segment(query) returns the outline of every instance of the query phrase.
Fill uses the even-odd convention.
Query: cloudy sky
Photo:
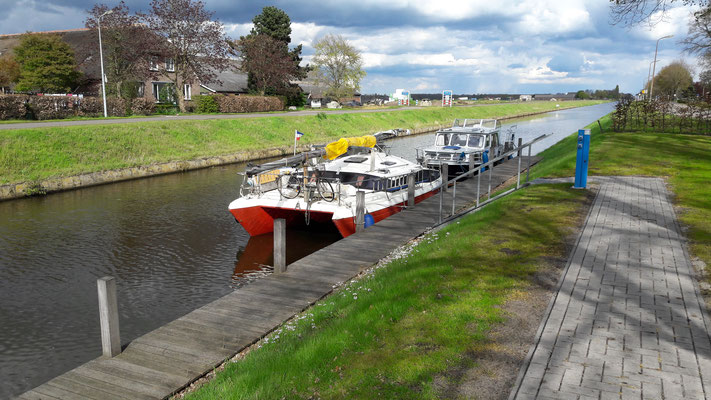
[[[645,82],[654,53],[656,38],[671,34],[676,37],[660,41],[657,69],[679,58],[684,58],[692,65],[696,65],[695,58],[682,54],[682,47],[676,42],[686,35],[692,9],[681,6],[670,11],[663,21],[652,27],[646,25],[631,29],[610,24],[608,0],[360,0],[356,1],[326,0],[261,1],[257,0],[204,0],[206,6],[225,27],[228,36],[237,37],[250,31],[252,18],[265,6],[273,5],[285,10],[292,20],[292,44],[304,44],[304,61],[308,62],[313,51],[312,44],[327,33],[341,34],[361,51],[367,76],[361,84],[362,93],[391,93],[397,88],[405,88],[416,93],[429,93],[451,88],[457,93],[552,93],[591,89],[613,89],[618,83],[622,92],[638,93]],[[87,0],[0,0],[0,34],[66,29],[82,27],[86,12],[95,2]],[[126,0],[130,10],[147,9],[148,0]],[[104,1],[113,7],[117,1]]]

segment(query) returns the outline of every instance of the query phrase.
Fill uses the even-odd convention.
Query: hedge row
[[[0,120],[19,119],[40,120],[69,118],[78,116],[99,117],[103,115],[103,103],[101,98],[95,97],[63,97],[16,95],[1,95],[0,100]],[[196,102],[186,102],[186,109],[190,112],[212,112],[233,113],[279,111],[284,109],[284,99],[276,97],[223,95],[199,96]],[[152,100],[143,98],[135,98],[130,103],[120,98],[107,98],[107,112],[109,116],[144,115],[150,115],[156,113],[156,105]]]
[[[284,109],[284,101],[278,97],[235,95],[216,95],[213,96],[217,103],[219,112],[224,113],[266,112],[267,111],[279,111]]]
[[[64,97],[17,95],[0,96],[0,120],[17,119],[43,120],[52,119],[61,119],[79,116],[98,117],[103,115],[103,102],[102,98],[90,97],[81,98],[75,97]],[[129,110],[132,114],[149,115],[155,111],[155,105],[152,101],[140,98],[133,100],[128,108],[126,100],[118,98],[107,98],[107,115],[112,116],[125,116]]]

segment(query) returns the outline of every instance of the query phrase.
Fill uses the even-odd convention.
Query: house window
[[[153,95],[157,103],[175,103],[175,96],[174,85],[169,82],[153,82]]]
[[[189,84],[185,84],[183,88],[183,90],[184,100],[191,100],[191,85]]]
[[[174,72],[175,70],[175,68],[174,59],[170,58],[165,59],[166,71],[170,72]]]
[[[149,61],[149,69],[152,71],[157,71],[158,69],[157,62],[155,57],[151,57]]]

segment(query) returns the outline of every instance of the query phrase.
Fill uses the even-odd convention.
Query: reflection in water
[[[272,271],[273,257],[273,232],[267,234],[251,237],[243,248],[239,248],[236,255],[235,268],[232,277],[232,283],[235,288],[266,274]],[[333,224],[323,224],[317,225],[312,223],[307,229],[299,230],[292,229],[287,230],[286,237],[287,250],[286,255],[286,261],[288,265],[339,240],[341,236]]]
[[[259,266],[271,264],[271,235],[250,238],[227,210],[228,203],[237,198],[243,165],[232,165],[82,189],[43,197],[0,202],[0,399],[16,395],[101,354],[96,279],[106,275],[116,276],[122,343],[127,342],[226,294],[250,279],[269,270]],[[524,140],[553,131],[563,138],[611,110],[611,104],[557,112],[525,121],[515,121]],[[307,232],[291,230],[287,233],[287,259],[291,262],[341,238],[338,234],[310,228]],[[414,148],[432,143],[432,134],[395,139],[391,142],[394,154],[414,159]]]

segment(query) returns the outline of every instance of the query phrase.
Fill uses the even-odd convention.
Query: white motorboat
[[[402,210],[407,203],[408,176],[415,174],[415,204],[437,193],[442,182],[439,171],[427,168],[399,157],[387,154],[379,147],[375,135],[356,138],[345,138],[317,150],[250,168],[246,172],[241,191],[241,196],[229,205],[230,212],[252,237],[273,231],[273,220],[280,217],[286,220],[288,226],[308,225],[312,223],[333,224],[344,238],[356,231],[356,193],[364,190],[365,206],[365,226],[372,225]]]

